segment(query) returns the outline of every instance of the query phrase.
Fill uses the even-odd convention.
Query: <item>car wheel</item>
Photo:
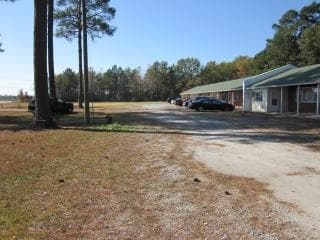
[[[230,107],[229,106],[225,106],[224,111],[230,111]]]
[[[199,106],[198,109],[198,111],[202,111],[201,112],[204,110],[203,106]]]

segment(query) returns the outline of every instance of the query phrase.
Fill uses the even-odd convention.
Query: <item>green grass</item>
[[[89,127],[92,129],[95,129],[103,131],[121,132],[141,132],[145,131],[150,130],[142,126],[136,125],[137,126],[122,125],[118,123],[114,123],[112,124],[108,124],[93,126]]]
[[[100,108],[115,109],[119,109],[124,108],[128,109],[133,108],[139,108],[143,106],[145,104],[151,104],[149,103],[155,104],[160,103],[162,102],[94,102],[93,105],[94,108]],[[91,104],[90,102],[90,106],[91,108]]]

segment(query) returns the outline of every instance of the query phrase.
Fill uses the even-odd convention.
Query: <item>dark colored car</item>
[[[71,102],[67,102],[59,98],[49,98],[50,108],[53,113],[72,113],[73,111],[73,103]],[[35,110],[35,99],[31,99],[28,104],[28,111],[34,112]]]
[[[202,99],[213,98],[215,97],[205,96],[198,96],[196,97],[195,97],[188,99],[184,105],[186,107],[190,106],[191,103],[195,101],[201,100]]]
[[[194,109],[198,111],[209,110],[217,110],[228,111],[232,111],[234,110],[234,106],[231,104],[224,102],[224,101],[212,98],[204,98],[206,99],[201,99],[197,101],[193,101],[190,105],[189,107],[190,109]]]
[[[175,98],[175,105],[182,106],[183,100],[181,98],[177,98],[176,100]]]

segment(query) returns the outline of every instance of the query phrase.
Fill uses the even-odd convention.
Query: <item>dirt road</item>
[[[319,238],[320,227],[320,119],[305,119],[275,115],[229,112],[194,112],[168,104],[145,105],[146,112],[144,116],[173,131],[177,131],[185,136],[182,143],[185,154],[191,155],[193,160],[204,163],[206,167],[223,174],[252,178],[266,184],[267,189],[273,193],[273,197],[269,199],[289,221],[293,222],[310,233],[315,233]]]

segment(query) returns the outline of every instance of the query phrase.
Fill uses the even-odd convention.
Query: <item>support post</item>
[[[283,111],[283,87],[281,87],[280,92],[280,113],[284,112]]]
[[[231,93],[232,94],[232,98],[231,101],[233,105],[235,105],[234,98],[235,100],[235,95],[234,97],[235,93],[233,90]]]
[[[300,108],[300,85],[298,85],[297,88],[297,116],[299,116]]]
[[[317,102],[316,107],[317,107],[316,111],[316,115],[319,116],[319,113],[320,109],[319,111],[320,105],[320,83],[318,83],[317,86]]]

